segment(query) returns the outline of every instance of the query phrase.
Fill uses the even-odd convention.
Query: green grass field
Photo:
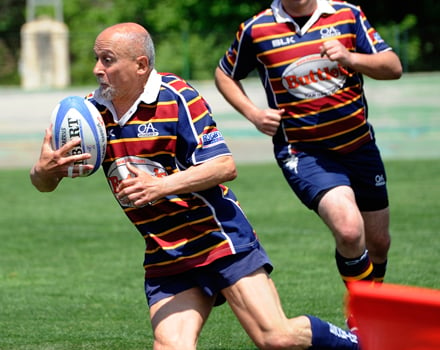
[[[99,173],[88,178],[64,180],[56,192],[43,194],[36,191],[29,182],[27,170],[4,170],[0,172],[2,197],[0,204],[0,349],[60,350],[69,349],[151,349],[151,333],[143,289],[143,241],[122,213],[107,188],[103,175]],[[337,274],[333,258],[334,248],[331,235],[314,214],[303,207],[289,190],[277,168],[273,164],[239,165],[239,177],[231,186],[256,229],[275,265],[273,276],[288,315],[311,313],[343,326],[343,298],[345,290]],[[438,237],[440,222],[440,162],[436,160],[405,161],[387,161],[392,214],[391,230],[393,238],[387,282],[440,289],[439,260],[440,241]],[[201,336],[199,349],[224,350],[228,349],[241,350],[255,348],[240,327],[228,307],[224,305],[214,310]]]

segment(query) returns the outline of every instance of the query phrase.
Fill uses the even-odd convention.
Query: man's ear
[[[136,58],[137,65],[138,67],[138,71],[140,74],[144,74],[148,72],[150,69],[149,65],[149,61],[147,57],[145,56],[140,56]]]

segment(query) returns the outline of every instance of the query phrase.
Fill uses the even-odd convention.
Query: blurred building
[[[59,88],[67,87],[70,83],[70,74],[69,47],[68,43],[69,35],[68,29],[63,19],[62,0],[27,0],[27,19],[21,30],[21,59],[20,63],[21,85],[24,89]]]

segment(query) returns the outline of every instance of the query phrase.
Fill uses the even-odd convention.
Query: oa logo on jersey
[[[152,123],[147,123],[149,124],[142,124],[138,126],[138,132],[137,136],[140,137],[151,137],[158,136],[159,134],[158,130],[155,128],[154,127]]]
[[[331,26],[332,27],[324,28],[323,28],[320,30],[321,38],[326,38],[333,37],[341,35],[341,32],[337,29]]]

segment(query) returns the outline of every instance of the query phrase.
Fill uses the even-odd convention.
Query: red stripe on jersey
[[[176,142],[176,137],[166,137],[156,136],[158,137],[140,138],[136,138],[120,140],[113,140],[107,143],[111,146],[111,150],[108,154],[108,157],[106,158],[106,162],[111,162],[118,158],[124,157],[127,153],[127,151],[138,156],[153,157],[162,154],[174,155],[174,153]]]
[[[355,102],[362,97],[360,94],[356,93],[356,89],[346,88],[333,95],[324,97],[320,99],[313,99],[303,100],[294,104],[284,106],[280,103],[280,107],[286,108],[287,112],[285,118],[306,118],[313,114],[317,114],[316,110],[321,114],[332,110],[336,110],[341,108],[348,104]],[[320,120],[323,122],[336,119],[333,114],[326,119],[323,115]],[[363,113],[365,113],[365,107],[361,106]]]
[[[199,252],[195,255],[178,258],[172,261],[165,261],[161,263],[153,264],[145,264],[144,267],[146,271],[146,277],[157,277],[163,275],[164,267],[166,267],[166,271],[172,274],[177,274],[196,267],[205,266],[220,258],[225,257],[233,253],[226,242],[221,242],[217,247],[210,247],[203,251]]]
[[[331,139],[347,132],[353,131],[366,123],[363,113],[363,110],[360,110],[356,113],[342,118],[317,125],[300,127],[301,128],[285,128],[285,131],[288,137],[290,143],[295,143],[300,141],[304,142],[319,141],[327,139]]]
[[[208,235],[215,230],[216,224],[212,217],[204,218],[197,221],[188,222],[179,226],[174,227],[171,229],[158,234],[152,234],[148,235],[147,249],[146,253],[152,253],[159,247],[165,250],[170,249],[175,249],[184,244],[199,239],[204,236]],[[188,230],[192,232],[197,232],[197,234],[188,235]],[[172,241],[168,240],[170,235],[172,235],[173,239]]]

